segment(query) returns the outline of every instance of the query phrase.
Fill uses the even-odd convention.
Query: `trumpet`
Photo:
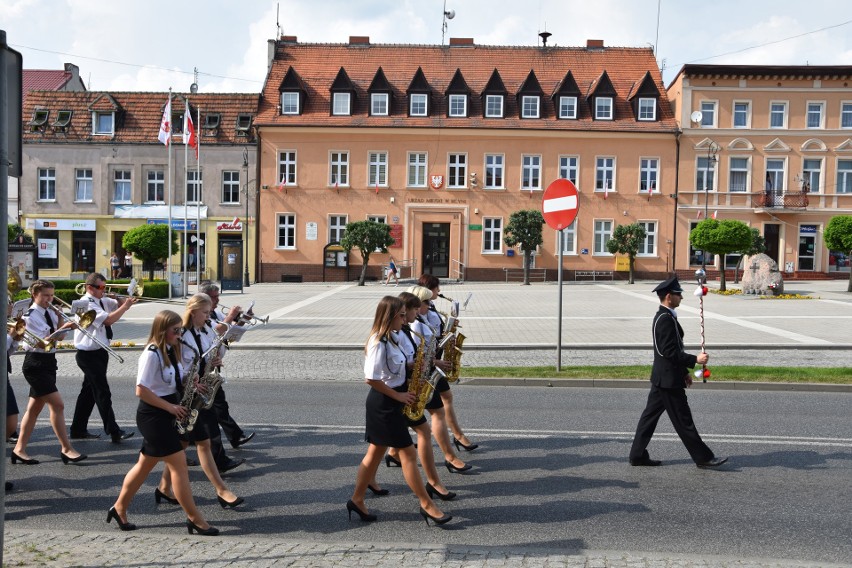
[[[124,363],[124,359],[104,342],[98,339],[96,335],[86,329],[91,326],[95,319],[96,315],[94,310],[84,311],[80,307],[81,313],[76,312],[79,321],[75,322],[73,318],[65,313],[59,305],[65,306],[74,311],[74,308],[61,299],[54,297],[61,305],[52,303],[48,305],[51,309],[65,321],[75,323],[79,330],[83,334],[95,343],[106,350],[111,355],[117,359],[120,363]]]
[[[268,323],[270,316],[261,317],[248,313],[251,309],[251,305],[248,310],[238,312],[237,316],[235,319],[235,325],[246,325],[253,326],[259,323],[266,324]],[[220,305],[222,312],[225,316],[229,315],[232,308]]]
[[[27,330],[26,323],[20,315],[16,318],[7,321],[7,333],[11,336],[14,341],[23,341],[28,344],[33,348],[41,349],[47,352],[52,351],[55,346],[54,342],[49,340],[50,336],[46,338],[42,338]]]

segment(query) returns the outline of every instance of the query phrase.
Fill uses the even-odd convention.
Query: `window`
[[[540,96],[522,96],[521,115],[522,118],[539,118],[540,114]]]
[[[252,123],[252,115],[248,113],[239,113],[236,120],[235,127],[235,131],[237,135],[248,136],[249,134]]]
[[[330,157],[330,170],[329,185],[337,187],[341,185],[348,186],[348,167],[349,163],[348,156],[348,152],[331,152]]]
[[[596,109],[595,114],[595,119],[600,120],[612,120],[613,116],[612,102],[612,98],[608,97],[597,97],[595,100],[595,105]]]
[[[378,116],[387,116],[389,113],[389,95],[386,93],[371,93],[371,115]]]
[[[485,117],[503,118],[503,101],[504,97],[501,95],[486,95],[486,106]]]
[[[113,202],[122,203],[130,203],[132,199],[131,170],[115,170],[113,178]]]
[[[384,215],[368,215],[367,218],[368,221],[374,222],[382,224],[386,224],[387,222],[387,217]]]
[[[93,134],[98,135],[114,135],[114,113],[110,112],[109,113],[101,112],[92,112],[93,128]]]
[[[483,244],[482,253],[502,253],[502,218],[486,218],[483,218]]]
[[[576,217],[575,220],[566,228],[561,231],[563,235],[563,253],[574,255],[576,254]],[[557,231],[557,244],[555,248],[558,252],[558,247],[559,231]]]
[[[774,195],[782,195],[785,191],[785,171],[786,161],[783,159],[769,159],[766,161],[767,181],[770,185],[769,189],[774,190]]]
[[[39,201],[56,201],[56,179],[55,168],[38,168],[38,186],[39,190],[38,197]]]
[[[427,155],[426,153],[420,153],[410,152],[408,155],[408,166],[407,187],[426,187]]]
[[[279,151],[278,174],[278,183],[287,186],[295,186],[297,183],[297,178],[296,151]]]
[[[299,92],[281,92],[281,114],[288,115],[295,115],[299,114]]]
[[[276,248],[294,250],[296,249],[296,235],[295,214],[277,214],[277,223],[278,227],[277,242]]]
[[[93,186],[92,169],[75,169],[75,202],[92,202],[93,198]]]
[[[642,121],[652,121],[656,120],[656,98],[639,98],[639,108],[638,119]]]
[[[466,164],[467,154],[449,154],[448,159],[448,177],[447,188],[462,188],[466,187],[467,168]]]
[[[715,171],[717,162],[715,158],[702,157],[698,157],[696,164],[696,191],[713,191],[715,188]]]
[[[646,236],[642,243],[640,243],[637,255],[647,257],[652,256],[656,256],[657,252],[656,248],[657,244],[657,222],[653,221],[638,221],[638,224],[644,228],[646,232]]]
[[[704,252],[698,249],[693,248],[691,242],[689,245],[689,266],[702,266],[704,258]],[[699,221],[690,221],[689,228],[689,232],[692,232],[698,225]],[[715,255],[708,255],[707,259],[708,261],[708,265],[715,266]]]
[[[716,128],[716,117],[717,101],[702,101],[700,110],[702,114],[701,127]]]
[[[329,238],[328,242],[340,242],[344,236],[345,232],[345,228],[348,221],[346,215],[329,215],[329,232],[328,236]]]
[[[522,155],[522,171],[521,190],[537,190],[542,189],[541,182],[541,155]]]
[[[147,173],[146,196],[146,203],[164,203],[165,201],[164,191],[165,185],[165,177],[164,170],[149,170]]]
[[[579,190],[578,183],[578,156],[559,156],[559,177],[571,181]]]
[[[451,94],[449,97],[449,117],[467,117],[467,96],[462,94]]]
[[[350,93],[345,92],[343,93],[333,93],[333,100],[332,115],[351,115],[350,106]]]
[[[240,204],[240,174],[239,170],[228,170],[223,171],[222,202],[224,204]]]
[[[595,192],[609,192],[614,191],[614,167],[615,157],[596,157],[596,169]]]
[[[559,96],[559,119],[577,119],[577,97],[573,96]]]
[[[410,116],[428,116],[428,98],[426,94],[410,94],[410,110],[409,112]]]
[[[500,154],[485,154],[485,189],[500,189],[504,188],[504,155]]]
[[[837,193],[852,194],[852,160],[838,160],[837,173]]]
[[[728,191],[734,193],[746,192],[749,186],[748,182],[749,170],[749,159],[741,157],[731,157],[729,163],[729,186]]]
[[[840,127],[845,129],[848,128],[852,128],[852,102],[843,102],[841,105],[841,114]]]
[[[613,220],[594,220],[594,247],[593,254],[598,255],[613,256],[607,251],[606,244],[612,237],[613,227]]]
[[[806,126],[810,129],[818,129],[823,128],[824,103],[820,102],[807,102],[807,119]]]
[[[748,128],[750,120],[750,102],[741,101],[739,102],[734,102],[733,111],[733,128]]]
[[[368,182],[370,187],[388,187],[387,175],[388,155],[386,152],[370,152],[369,155]]]
[[[187,170],[186,191],[186,203],[201,203],[202,199],[202,172],[198,170]]]
[[[782,129],[787,127],[787,102],[770,102],[770,120],[769,127],[775,129]]]
[[[39,269],[55,270],[59,268],[58,248],[59,236],[59,231],[47,230],[35,230],[34,239],[39,249],[37,264]]]
[[[811,193],[820,191],[820,181],[822,165],[822,159],[805,159],[803,162],[803,180],[802,191],[805,192]]]
[[[203,125],[203,129],[208,130],[214,130],[218,129],[221,121],[221,113],[209,113],[205,116],[205,120]],[[215,133],[210,133],[210,135],[215,135]]]
[[[656,158],[642,158],[640,161],[640,192],[646,193],[659,192],[657,185],[659,160]]]

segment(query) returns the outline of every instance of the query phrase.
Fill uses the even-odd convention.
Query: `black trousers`
[[[652,437],[661,414],[665,411],[668,415],[676,431],[695,463],[701,463],[711,460],[714,456],[713,452],[702,440],[695,427],[684,388],[667,389],[652,385],[649,394],[646,407],[639,420],[629,456],[630,460],[637,460],[648,456],[647,447]]]
[[[110,435],[117,434],[120,430],[115,418],[112,407],[110,386],[107,381],[107,371],[109,355],[103,348],[91,351],[78,350],[76,354],[76,362],[84,375],[82,387],[76,402],[74,415],[70,430],[71,435],[82,435],[87,431],[88,421],[96,404],[103,421],[105,433]]]
[[[212,410],[214,411],[218,425],[209,432],[212,453],[217,466],[221,467],[228,463],[231,458],[227,455],[222,442],[221,430],[223,431],[228,440],[232,442],[238,440],[244,436],[244,432],[229,414],[229,407],[224,390],[221,386],[215,395]]]

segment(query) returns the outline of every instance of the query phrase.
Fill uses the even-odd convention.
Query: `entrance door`
[[[439,278],[447,278],[449,275],[449,259],[450,223],[423,223],[423,247],[422,251],[423,265],[423,272],[428,273]]]
[[[816,245],[816,233],[817,227],[813,225],[801,225],[800,229],[798,255],[798,271],[813,271],[815,267]]]
[[[764,227],[764,236],[766,244],[766,254],[777,263],[779,262],[780,225],[776,224],[766,224]]]
[[[242,273],[243,271],[243,252],[242,241],[220,241],[219,246],[220,250],[219,259],[219,273],[221,276],[221,290],[238,290],[242,291],[243,287]]]
[[[96,257],[95,253],[96,233],[88,231],[73,231],[72,248],[72,272],[77,272],[88,273],[95,272]]]

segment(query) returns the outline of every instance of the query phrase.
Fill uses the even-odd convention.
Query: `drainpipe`
[[[262,264],[260,256],[260,241],[259,222],[261,191],[261,158],[262,154],[261,149],[261,143],[260,128],[255,128],[256,138],[257,142],[256,157],[255,192],[256,201],[255,206],[255,239],[254,243],[255,253],[255,283],[263,282],[263,277],[261,269]]]
[[[676,274],[677,237],[677,229],[678,223],[677,218],[679,195],[679,178],[680,140],[682,132],[679,128],[675,133],[676,151],[675,184],[673,215],[672,249],[672,273]]]

